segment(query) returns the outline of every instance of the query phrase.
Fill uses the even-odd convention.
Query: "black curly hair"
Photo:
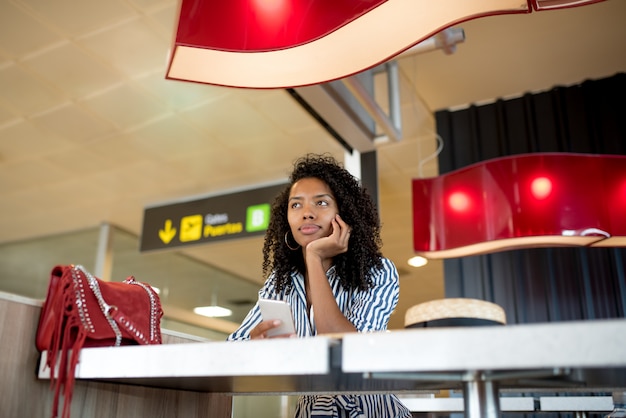
[[[287,216],[289,193],[293,184],[304,178],[316,178],[326,183],[332,191],[338,206],[338,211],[342,218],[351,228],[348,251],[334,257],[334,264],[342,285],[347,288],[364,290],[372,286],[371,268],[382,268],[381,254],[380,221],[376,207],[366,189],[360,185],[359,181],[353,176],[329,154],[308,154],[295,161],[288,185],[274,200],[268,228],[266,232],[263,250],[263,273],[267,278],[269,273],[274,272],[274,282],[277,292],[285,290],[289,293],[292,288],[291,273],[295,271],[305,274],[305,266],[302,251],[289,250],[285,242],[285,235],[290,229]]]

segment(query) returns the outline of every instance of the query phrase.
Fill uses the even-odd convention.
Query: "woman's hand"
[[[286,338],[295,337],[297,334],[285,334],[273,336],[268,336],[267,333],[270,330],[276,328],[282,324],[282,320],[267,320],[269,321],[264,321],[257,325],[250,333],[250,339],[255,339],[278,338]]]
[[[307,255],[313,253],[317,255],[322,259],[329,259],[339,254],[347,252],[351,228],[342,220],[338,213],[331,222],[332,228],[332,232],[328,237],[320,238],[308,244],[306,248]]]

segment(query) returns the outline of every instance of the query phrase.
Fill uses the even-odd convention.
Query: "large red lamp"
[[[167,78],[228,86],[259,88],[276,88],[304,86],[343,78],[382,63],[419,42],[456,23],[481,16],[506,13],[528,13],[531,5],[519,0],[262,0],[181,0],[178,27],[167,73]]]
[[[414,248],[417,254],[431,259],[457,257],[514,249],[547,246],[626,246],[626,156],[559,153],[536,153],[512,156],[485,161],[433,178],[413,180],[413,214]]]
[[[181,0],[176,34],[167,72],[166,78],[235,87],[266,88],[296,87],[321,83],[347,77],[384,62],[444,29],[464,21],[490,15],[527,12],[576,6],[604,0],[306,0]]]

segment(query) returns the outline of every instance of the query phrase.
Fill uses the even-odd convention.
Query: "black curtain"
[[[439,157],[439,166],[441,174],[487,159],[524,153],[545,152],[563,152],[605,154],[626,154],[626,74],[620,73],[608,78],[586,81],[574,86],[556,87],[548,91],[454,111],[436,111],[437,131],[444,141],[444,147]],[[626,248],[537,248],[444,260],[445,291],[446,297],[469,297],[495,302],[506,310],[508,323],[525,323],[626,317]]]

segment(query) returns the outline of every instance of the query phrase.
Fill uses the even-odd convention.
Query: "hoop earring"
[[[294,251],[299,249],[300,247],[300,245],[296,243],[297,245],[295,248],[291,246],[290,246],[288,238],[289,231],[288,230],[285,234],[284,240],[286,245],[290,250]],[[294,240],[295,242],[295,239]]]

